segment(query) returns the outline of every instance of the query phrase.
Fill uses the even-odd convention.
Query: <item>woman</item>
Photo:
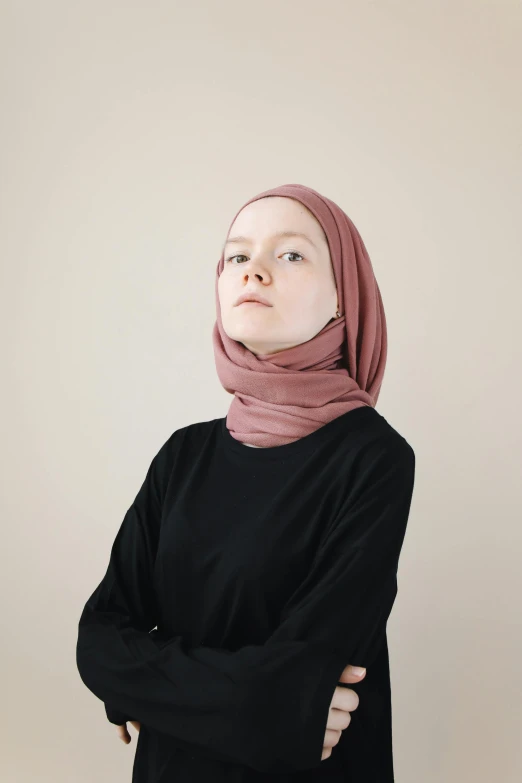
[[[79,624],[76,665],[86,686],[104,702],[108,718],[128,741],[127,720],[139,729],[132,783],[247,781],[341,781],[353,783],[393,783],[390,679],[386,626],[397,592],[397,570],[413,492],[415,456],[412,447],[376,410],[387,354],[386,324],[380,293],[365,246],[353,223],[337,205],[310,188],[294,184],[268,190],[247,201],[232,220],[216,271],[217,320],[212,334],[219,382],[234,396],[226,416],[185,426],[174,432],[158,451],[114,541],[106,574],[85,605]],[[364,678],[350,676],[350,664],[366,669]]]

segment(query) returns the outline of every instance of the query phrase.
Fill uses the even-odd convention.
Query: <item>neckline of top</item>
[[[292,442],[277,446],[254,448],[243,443],[232,436],[227,426],[227,416],[220,419],[220,425],[221,441],[225,448],[243,456],[244,459],[258,461],[276,459],[283,459],[304,453],[318,447],[322,443],[333,437],[338,433],[340,428],[344,431],[355,429],[365,423],[373,421],[375,417],[382,417],[373,406],[364,405],[350,410],[331,420],[312,432]]]

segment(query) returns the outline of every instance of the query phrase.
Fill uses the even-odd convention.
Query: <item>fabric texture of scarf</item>
[[[249,203],[270,196],[290,197],[304,204],[320,223],[327,238],[336,283],[340,316],[331,321],[311,339],[304,343],[273,354],[257,355],[225,333],[221,318],[218,288],[218,279],[224,268],[224,252],[220,257],[217,267],[215,289],[217,319],[212,330],[212,337],[217,373],[222,386],[234,396],[227,414],[227,427],[234,438],[241,442],[261,447],[280,446],[297,440],[352,409],[364,406],[376,406],[384,373],[387,354],[387,330],[382,300],[369,256],[358,230],[343,210],[332,201],[310,188],[299,184],[286,184],[265,191],[248,200],[237,212],[230,224],[229,230],[240,211]]]

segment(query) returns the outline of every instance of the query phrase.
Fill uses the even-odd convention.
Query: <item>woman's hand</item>
[[[330,705],[321,760],[328,758],[331,755],[333,747],[338,744],[343,730],[349,726],[351,719],[350,712],[356,709],[359,704],[359,695],[352,689],[336,686],[332,700]],[[353,683],[361,681],[366,673],[365,668],[361,674],[355,674],[352,670],[352,666],[348,665],[343,671],[339,682],[346,683]]]
[[[127,727],[127,723],[123,723],[125,724],[115,726],[120,739],[126,744],[129,744],[131,741],[131,736],[128,731]],[[128,722],[133,726],[135,730],[139,733],[141,724],[137,721],[132,720]]]

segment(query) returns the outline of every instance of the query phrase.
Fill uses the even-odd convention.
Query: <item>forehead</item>
[[[299,238],[307,242],[318,250],[320,250],[315,241],[305,233],[291,230],[276,231],[270,235],[270,239],[291,238]],[[229,237],[226,241],[225,246],[236,244],[250,244],[255,240],[251,237],[243,235],[235,235]]]
[[[285,197],[271,197],[259,199],[247,205],[239,212],[230,228],[225,244],[244,243],[252,243],[261,238],[273,239],[286,238],[298,238],[308,242],[317,249],[326,242],[322,227],[311,212],[301,203],[293,199]]]

